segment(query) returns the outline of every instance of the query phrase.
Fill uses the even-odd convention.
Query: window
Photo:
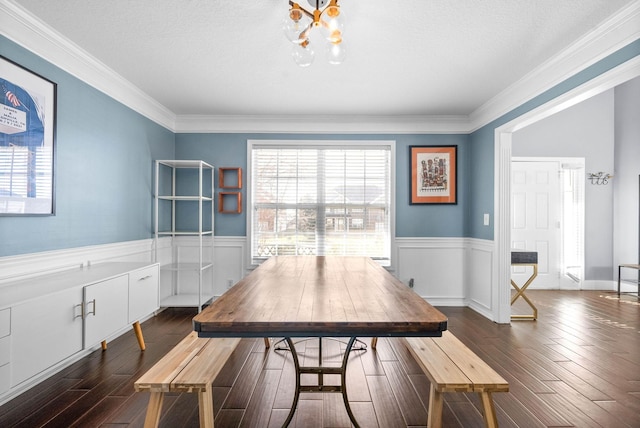
[[[389,263],[392,219],[391,191],[393,184],[393,142],[312,142],[304,143],[249,141],[251,183],[249,220],[251,232],[251,259],[256,262],[275,255],[364,255],[379,260],[384,264]]]

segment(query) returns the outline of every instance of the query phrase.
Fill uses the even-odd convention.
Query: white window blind
[[[289,145],[283,146],[269,144],[265,145],[253,145],[251,151],[251,223],[252,257],[255,261],[277,255],[363,255],[386,262],[390,257],[391,179],[391,148],[388,144],[367,146],[360,145],[348,146]]]

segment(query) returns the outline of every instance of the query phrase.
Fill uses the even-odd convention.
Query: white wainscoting
[[[466,244],[464,238],[397,238],[396,243],[395,276],[408,285],[412,279],[414,291],[434,306],[465,306],[465,277],[464,272]]]
[[[435,306],[469,306],[492,320],[492,279],[493,241],[464,238],[397,238],[395,242],[396,252],[394,263],[396,267],[395,276],[408,285],[413,278],[413,289],[422,297]]]
[[[394,245],[395,256],[390,271],[408,286],[412,278],[414,290],[434,306],[469,306],[489,319],[493,319],[492,269],[494,245],[493,241],[465,238],[396,238]],[[105,261],[154,261],[153,239],[133,241],[0,258],[0,283],[27,275],[35,275],[72,267]],[[217,298],[228,289],[229,283],[234,284],[247,274],[252,267],[248,264],[246,236],[216,236],[214,248],[214,293]],[[162,238],[158,244],[160,263],[165,256],[170,256],[171,238]]]
[[[493,321],[497,321],[498,308],[497,307],[498,303],[496,287],[497,283],[492,279],[494,256],[494,241],[475,239],[467,239],[467,254],[465,268],[465,278],[467,285],[465,294],[467,298],[466,305]]]
[[[142,262],[153,261],[152,247],[153,239],[130,241],[110,244],[72,248],[68,249],[26,254],[15,256],[0,257],[0,287],[3,282],[45,274],[65,269],[74,268],[107,261],[130,262]]]

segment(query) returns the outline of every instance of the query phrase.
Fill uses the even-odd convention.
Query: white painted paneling
[[[409,238],[396,240],[397,252],[397,268],[396,277],[408,284],[413,279],[414,291],[433,305],[464,306],[465,298],[464,267],[465,251],[465,240],[461,238],[442,239],[438,238]]]
[[[245,266],[245,260],[246,256],[245,247],[246,240],[245,237],[216,237],[215,244],[214,283],[214,296],[221,296],[228,288],[229,280],[233,285],[246,275]]]
[[[492,276],[493,250],[493,246],[474,239],[470,244],[467,254],[468,254],[466,269],[467,295],[468,306],[492,320],[492,289],[493,285]]]
[[[11,338],[10,336],[6,336],[2,338],[0,338],[0,366],[4,365],[9,364],[10,360],[10,342]]]
[[[11,333],[10,314],[10,308],[5,308],[7,309],[0,310],[0,338],[7,336]]]
[[[524,180],[519,184],[512,182],[512,187],[514,207],[512,213],[511,248],[515,248],[538,252],[538,276],[529,288],[559,288],[561,245],[559,224],[560,220],[560,184],[558,172],[560,168],[559,161],[555,160],[543,161],[526,161],[519,159],[512,164],[513,177],[525,174]],[[523,284],[531,274],[530,269],[516,266],[512,268],[512,279],[518,284]]]

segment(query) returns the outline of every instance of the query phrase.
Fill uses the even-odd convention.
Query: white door
[[[561,289],[560,279],[561,267],[561,241],[560,224],[561,216],[560,168],[559,161],[512,161],[512,168],[511,245],[513,249],[524,249],[538,252],[538,275],[529,288]],[[523,284],[530,277],[532,268],[518,267],[511,267],[511,278],[518,284]]]

